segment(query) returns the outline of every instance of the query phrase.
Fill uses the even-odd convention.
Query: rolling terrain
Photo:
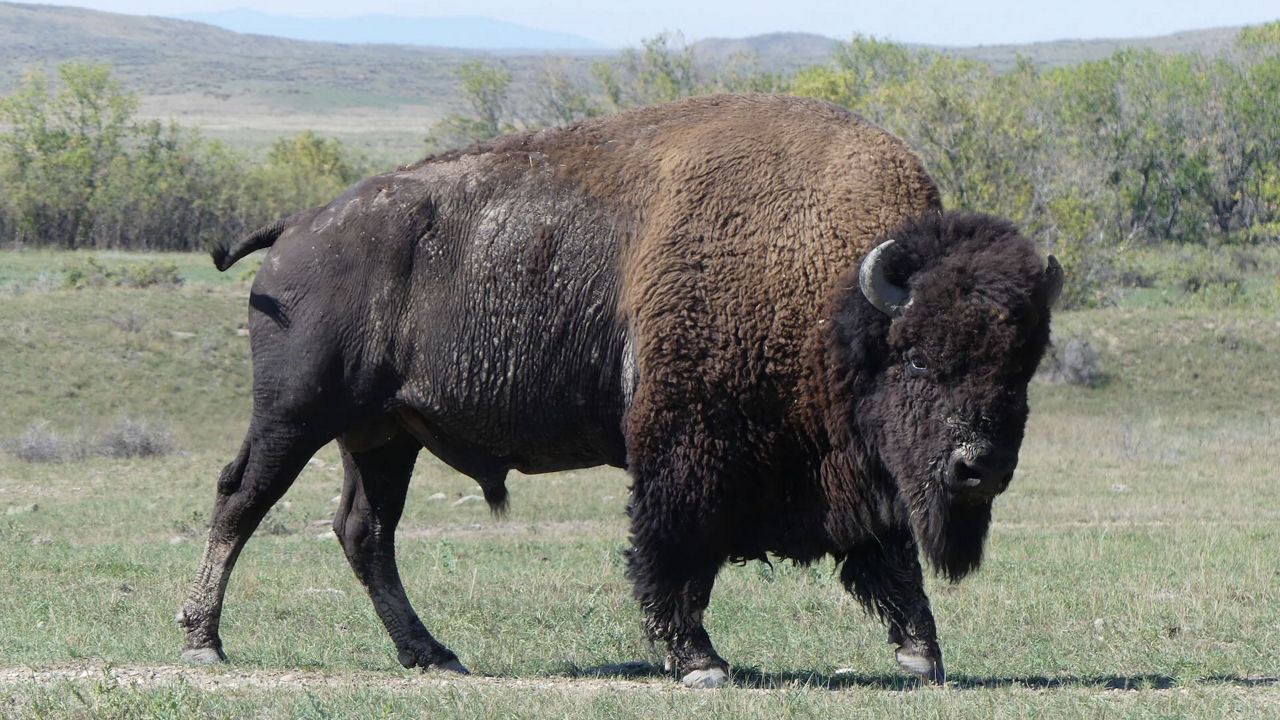
[[[0,3],[0,94],[11,92],[29,69],[54,70],[59,63],[76,60],[111,64],[115,77],[142,96],[142,116],[176,121],[252,151],[267,147],[275,137],[310,129],[336,137],[388,165],[410,161],[423,154],[423,137],[444,114],[463,109],[456,73],[463,63],[485,58],[499,61],[512,74],[512,89],[517,101],[541,85],[549,63],[556,63],[572,74],[585,74],[593,63],[610,58],[610,52],[594,51],[552,55],[545,52],[514,51],[497,54],[437,47],[325,43],[237,33],[206,24],[184,20],[108,13],[70,7]],[[1223,28],[1141,40],[1064,41],[1029,45],[939,49],[1009,67],[1019,56],[1044,66],[1104,57],[1120,47],[1145,47],[1168,52],[1221,52],[1237,29]],[[827,60],[837,40],[803,33],[778,33],[743,39],[706,39],[692,45],[698,62],[716,65],[747,54],[756,56],[758,69],[784,73]]]

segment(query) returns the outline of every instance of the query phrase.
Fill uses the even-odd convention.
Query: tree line
[[[904,138],[938,180],[948,206],[1004,214],[1058,255],[1069,269],[1068,303],[1088,302],[1093,289],[1117,279],[1118,258],[1131,246],[1154,243],[1205,244],[1275,242],[1280,229],[1280,23],[1243,29],[1229,50],[1213,56],[1123,50],[1101,60],[1042,70],[1024,60],[1004,73],[988,64],[865,37],[841,45],[828,62],[784,76],[763,71],[750,56],[714,66],[702,65],[678,35],[662,34],[617,57],[587,65],[551,60],[536,87],[515,88],[502,60],[477,60],[461,67],[459,80],[465,105],[431,129],[427,149],[451,148],[507,132],[550,126],[696,94],[727,91],[786,92],[840,103]],[[40,74],[31,75],[13,95],[0,101],[0,183],[0,238],[31,245],[195,250],[214,238],[236,235],[304,207],[324,203],[371,169],[335,140],[308,133],[278,140],[264,159],[257,161],[175,125],[134,120],[138,99],[111,79],[108,68],[71,63],[60,68],[56,88]]]
[[[827,100],[849,108],[903,138],[920,155],[939,184],[947,205],[1005,215],[1065,262],[1069,280],[1064,301],[1072,306],[1096,301],[1106,288],[1126,281],[1126,250],[1157,243],[1210,246],[1280,241],[1280,22],[1242,29],[1228,51],[1214,56],[1122,50],[1104,59],[1042,70],[1024,59],[1004,73],[985,63],[865,37],[841,45],[825,65],[804,68],[788,78],[760,71],[749,57],[713,71],[696,63],[692,49],[673,35],[659,35],[614,61],[597,63],[588,76],[570,77],[563,68],[553,68],[531,101],[513,102],[509,76],[499,63],[472,62],[459,77],[471,112],[447,117],[433,135],[439,145],[460,144],[516,129],[529,129],[701,93],[728,91],[783,92]]]
[[[337,141],[308,132],[276,140],[263,159],[254,159],[177,124],[137,120],[138,97],[113,80],[108,66],[69,62],[59,67],[56,86],[42,73],[29,73],[17,91],[0,102],[0,151],[0,244],[76,249],[199,250],[215,239],[239,236],[283,215],[326,202],[371,170]]]

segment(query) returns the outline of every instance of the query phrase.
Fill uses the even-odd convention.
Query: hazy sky
[[[1196,29],[1280,20],[1280,1],[1276,0],[957,0],[639,0],[367,0],[264,0],[70,0],[59,3],[134,14],[175,15],[247,6],[271,14],[339,17],[362,14],[486,16],[542,29],[577,34],[613,46],[635,45],[640,39],[665,30],[679,30],[690,40],[708,37],[736,37],[775,31],[807,31],[844,39],[856,32],[903,42],[956,45],[1018,43],[1070,38],[1139,37]]]

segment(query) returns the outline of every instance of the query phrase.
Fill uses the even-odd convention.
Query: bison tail
[[[271,246],[287,227],[292,218],[286,218],[259,229],[233,244],[222,241],[214,244],[209,250],[216,267],[219,271],[225,271],[241,258],[255,251]]]

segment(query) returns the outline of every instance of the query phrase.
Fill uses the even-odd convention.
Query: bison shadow
[[[768,672],[752,667],[735,667],[732,683],[737,687],[751,689],[781,689],[802,687],[835,690],[853,687],[864,687],[902,691],[921,687],[921,681],[901,673],[858,673],[852,672],[824,673],[797,671]],[[1135,674],[1131,675],[1044,676],[996,677],[952,675],[946,684],[953,689],[969,690],[1014,687],[1042,690],[1073,688],[1086,688],[1112,690],[1162,690],[1177,687],[1181,684],[1174,676],[1163,674]],[[671,677],[660,665],[646,662],[629,662],[574,669],[565,674],[573,677],[633,679]],[[1199,678],[1200,683],[1233,685],[1243,687],[1280,687],[1280,678],[1265,676],[1246,676],[1218,674]]]

